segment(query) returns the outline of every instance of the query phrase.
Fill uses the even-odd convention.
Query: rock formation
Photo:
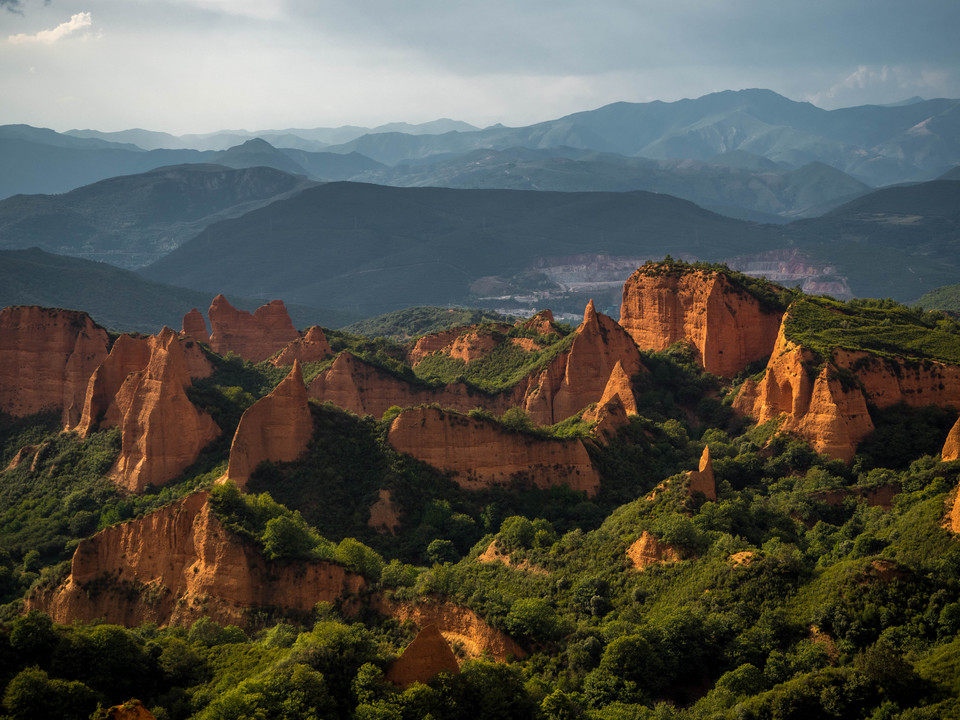
[[[417,682],[426,683],[442,672],[459,675],[459,666],[455,656],[436,624],[429,624],[422,629],[415,638],[404,650],[400,657],[391,664],[384,679],[404,689]]]
[[[586,306],[583,321],[576,331],[576,336],[568,352],[559,355],[538,375],[529,378],[524,395],[524,408],[536,424],[547,425],[562,421],[601,399],[615,367],[619,364],[629,387],[629,377],[646,371],[635,343],[618,324],[606,315],[597,313],[592,300]]]
[[[64,427],[77,424],[81,413],[88,379],[108,354],[108,333],[83,312],[34,306],[14,306],[0,310],[0,410],[16,417],[20,417],[47,410],[61,410]]]
[[[147,485],[161,486],[178,475],[195,460],[201,449],[219,436],[220,430],[210,416],[197,410],[184,392],[190,380],[182,346],[176,334],[165,327],[152,345],[150,359],[145,369],[128,375],[116,395],[122,439],[121,453],[109,474],[120,486],[133,492],[140,492]]]
[[[104,428],[117,426],[121,418],[116,401],[116,396],[127,377],[132,373],[142,371],[146,368],[155,348],[164,342],[170,332],[167,328],[156,336],[132,336],[124,334],[117,338],[109,354],[91,376],[88,382],[79,420],[75,427],[68,428],[85,437],[98,426]],[[183,336],[179,340],[190,379],[209,377],[213,371],[212,365],[194,339]]]
[[[231,445],[227,472],[223,479],[232,481],[243,491],[250,476],[262,461],[285,462],[296,460],[306,449],[313,432],[313,422],[299,361],[295,360],[289,374],[273,391],[256,402],[243,413]]]
[[[753,362],[769,356],[775,345],[782,313],[765,307],[750,293],[733,285],[723,273],[702,270],[678,271],[663,270],[658,266],[644,266],[637,270],[624,285],[621,308],[620,323],[641,349],[662,350],[679,341],[689,341],[696,350],[698,361],[707,371],[722,377],[733,377]]]
[[[948,462],[960,459],[960,419],[958,419],[949,432],[944,444],[941,454],[941,458],[943,462]]]
[[[348,352],[342,352],[331,366],[316,376],[308,388],[308,395],[322,402],[329,402],[359,415],[370,415],[380,418],[386,410],[393,406],[406,407],[427,403],[436,403],[466,412],[476,407],[487,407],[490,397],[470,390],[463,384],[452,384],[437,390],[412,384],[386,371],[367,363]]]
[[[134,699],[108,709],[105,716],[104,720],[156,720],[155,716],[145,707],[141,701]]]
[[[381,597],[376,607],[379,612],[403,622],[410,621],[422,628],[432,624],[436,625],[443,637],[450,643],[459,644],[467,655],[472,658],[487,656],[502,662],[512,657],[523,658],[527,655],[511,637],[491,626],[470,609],[447,602],[427,599],[416,604],[389,600]]]
[[[636,569],[641,571],[652,565],[659,564],[665,564],[679,561],[681,558],[675,549],[661,542],[653,535],[645,530],[639,539],[634,542],[625,552]]]
[[[447,347],[462,333],[468,330],[468,327],[458,327],[424,335],[418,338],[411,349],[407,353],[407,360],[411,366],[415,366],[426,357]]]
[[[193,338],[198,341],[208,345],[210,344],[210,337],[204,317],[202,313],[196,308],[192,308],[183,318],[181,336],[188,336]]]
[[[232,352],[244,359],[253,362],[260,362],[267,359],[290,343],[299,338],[299,333],[294,327],[282,300],[275,300],[259,308],[252,314],[233,307],[222,294],[215,297],[208,311],[211,326],[210,345],[214,352],[223,355]]]
[[[835,350],[827,362],[818,364],[818,358],[786,337],[782,328],[763,378],[758,384],[747,379],[734,403],[734,408],[761,423],[783,415],[781,431],[794,432],[810,442],[817,451],[848,462],[853,458],[857,445],[873,431],[874,427],[866,403],[883,408],[902,402],[915,407],[929,405],[960,406],[960,367],[932,361],[916,361],[881,357],[860,351]]]
[[[717,497],[716,490],[716,484],[714,475],[709,447],[705,446],[700,460],[698,470],[688,471],[688,491],[691,496],[695,493],[702,493],[709,501],[716,501]]]
[[[30,465],[29,470],[32,474],[37,468],[38,459],[42,450],[49,444],[47,442],[35,445],[28,445],[20,448],[3,471],[4,472],[16,469],[27,462],[29,459]]]
[[[599,477],[592,464],[581,439],[545,439],[520,433],[511,432],[494,422],[428,407],[422,407],[404,411],[393,420],[388,435],[388,440],[394,448],[453,476],[454,481],[467,490],[507,484],[516,479],[541,489],[563,484],[569,485],[572,489],[593,495],[599,487]]]
[[[311,326],[304,335],[286,345],[271,361],[273,365],[279,367],[291,365],[297,360],[302,364],[323,360],[333,355],[330,345],[322,329],[318,326]]]
[[[368,527],[374,528],[377,532],[395,534],[400,525],[399,514],[398,508],[393,504],[390,490],[384,489],[378,490],[378,497],[377,501],[373,503],[369,509]]]
[[[542,335],[548,335],[552,333],[557,333],[555,321],[552,311],[546,308],[527,320],[518,322],[517,325],[525,329],[534,331]]]
[[[58,623],[99,620],[133,627],[146,623],[185,625],[204,615],[221,624],[249,625],[251,608],[275,608],[287,612],[308,614],[319,601],[332,602],[365,586],[364,579],[338,565],[326,562],[274,563],[265,560],[258,550],[223,528],[210,507],[206,490],[193,494],[137,520],[108,528],[81,542],[73,555],[70,575],[61,586],[30,596],[27,607],[41,609]]]
[[[595,408],[584,412],[583,419],[592,422],[597,422],[594,432],[599,438],[609,438],[616,434],[619,428],[629,423],[628,415],[638,415],[637,406],[630,379],[624,371],[619,360],[611,373],[599,402]]]

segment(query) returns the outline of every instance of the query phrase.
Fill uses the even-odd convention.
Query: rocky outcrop
[[[600,399],[595,408],[585,411],[583,415],[584,420],[597,423],[594,429],[594,434],[601,439],[608,439],[614,436],[619,429],[629,423],[628,415],[638,415],[637,404],[630,379],[624,371],[619,360],[611,373]]]
[[[681,559],[678,552],[673,548],[663,543],[648,531],[644,531],[639,539],[630,545],[626,552],[627,556],[635,568],[641,571],[652,565],[676,562]]]
[[[219,436],[220,430],[210,416],[195,409],[184,391],[191,382],[183,350],[178,336],[165,327],[151,346],[150,359],[145,369],[128,375],[115,395],[122,437],[121,453],[109,474],[119,486],[133,492],[140,492],[148,485],[159,486],[176,477],[195,460],[201,449]]]
[[[204,490],[160,509],[145,517],[105,529],[80,543],[73,556],[70,575],[61,586],[29,598],[27,607],[43,610],[59,623],[88,622],[96,619],[132,627],[147,623],[186,625],[204,615],[221,624],[249,625],[251,617],[249,608],[270,608],[296,614],[308,614],[319,601],[333,602],[364,587],[364,579],[338,565],[325,562],[282,563],[265,561],[259,551],[225,529],[212,511]]]
[[[147,709],[141,701],[134,699],[108,709],[105,716],[104,720],[156,720],[155,716]]]
[[[518,322],[517,325],[527,330],[531,330],[541,335],[548,335],[553,333],[557,333],[557,329],[553,313],[550,309],[545,309],[527,320]]]
[[[691,496],[697,493],[702,493],[709,501],[716,501],[717,497],[716,490],[716,484],[709,447],[705,446],[700,460],[698,470],[688,471],[688,491]]]
[[[393,420],[388,435],[388,440],[394,448],[453,476],[454,482],[466,489],[478,489],[508,484],[515,480],[542,489],[564,484],[593,496],[599,487],[599,477],[592,464],[581,439],[547,439],[508,431],[495,422],[428,407],[422,407],[404,411]]]
[[[440,673],[459,674],[459,666],[455,656],[436,624],[429,624],[422,629],[415,638],[404,650],[400,657],[391,664],[383,679],[404,689],[415,683],[426,683]]]
[[[376,608],[381,613],[403,622],[410,621],[421,628],[435,624],[448,643],[460,645],[468,657],[475,658],[487,656],[501,662],[512,658],[524,658],[527,654],[517,643],[504,633],[491,626],[470,609],[440,600],[427,600],[417,603],[398,602],[380,598]]]
[[[695,348],[700,365],[707,371],[722,377],[733,377],[749,365],[770,355],[776,342],[782,313],[768,308],[748,292],[735,286],[723,273],[700,270],[667,269],[658,265],[648,265],[637,270],[624,285],[621,308],[620,323],[642,350],[662,350],[679,341],[687,341]]]
[[[24,446],[19,449],[3,471],[4,472],[16,469],[29,461],[30,465],[29,470],[31,473],[36,472],[38,460],[41,452],[49,443],[42,443],[40,444]]]
[[[60,410],[65,428],[79,422],[88,380],[107,355],[108,339],[107,332],[83,312],[34,306],[14,306],[0,310],[0,410],[16,417],[20,417],[48,410]]]
[[[88,382],[79,420],[76,426],[67,428],[78,432],[83,438],[98,427],[115,427],[119,422],[120,416],[115,397],[129,374],[146,369],[155,348],[164,341],[165,335],[163,331],[155,336],[131,336],[124,333],[115,341],[109,354],[91,376]],[[213,371],[212,365],[193,338],[181,336],[180,341],[188,376],[192,379],[209,377]]]
[[[477,561],[483,563],[498,563],[526,572],[542,575],[548,574],[548,571],[541,567],[533,564],[528,559],[521,559],[515,562],[511,558],[511,554],[500,547],[498,542],[495,538],[488,546],[484,552],[477,556]]]
[[[360,415],[379,417],[392,406],[407,407],[427,403],[435,403],[465,412],[476,407],[487,407],[491,397],[472,391],[462,384],[453,384],[437,389],[412,384],[382,369],[367,363],[348,352],[342,352],[331,366],[316,376],[308,388],[308,395],[322,402],[328,402]]]
[[[302,364],[320,361],[332,356],[333,352],[323,331],[319,326],[311,326],[303,336],[291,342],[270,360],[273,365],[279,367],[292,365],[296,360]]]
[[[217,354],[224,355],[231,351],[243,359],[253,362],[260,362],[269,358],[290,343],[298,339],[300,335],[293,325],[282,300],[275,300],[257,309],[253,314],[233,307],[222,294],[215,297],[208,311],[211,327],[210,346]]]
[[[368,526],[380,533],[387,533],[394,534],[401,525],[399,518],[399,510],[393,503],[390,490],[380,489],[378,493],[378,499],[369,508]]]
[[[523,407],[535,423],[542,425],[554,424],[582,411],[588,406],[602,398],[615,367],[619,364],[629,387],[629,378],[646,371],[635,343],[618,324],[606,315],[597,313],[592,300],[586,306],[583,321],[576,331],[576,335],[568,352],[558,355],[542,372],[529,378],[523,393]]]
[[[415,366],[425,358],[450,346],[461,334],[470,328],[464,327],[458,327],[421,336],[416,341],[413,346],[407,353],[407,361],[411,366]]]
[[[825,362],[786,337],[782,328],[763,378],[759,383],[747,379],[734,402],[734,408],[761,423],[779,417],[784,418],[780,430],[797,434],[810,442],[817,451],[848,462],[853,458],[857,445],[873,431],[874,425],[868,411],[868,403],[882,409],[902,402],[915,407],[931,405],[960,407],[960,367],[932,361],[918,361],[882,357],[861,351],[835,350]]]
[[[221,479],[233,481],[239,489],[244,490],[250,476],[259,464],[264,461],[285,462],[296,460],[306,449],[313,432],[313,422],[299,362],[295,360],[289,374],[273,391],[256,402],[243,413],[231,444],[227,474]]]
[[[949,432],[944,444],[941,454],[941,458],[943,462],[949,462],[960,459],[960,419],[958,419]]]
[[[193,308],[183,317],[181,336],[188,336],[198,341],[208,345],[210,344],[210,337],[203,314],[197,308]]]

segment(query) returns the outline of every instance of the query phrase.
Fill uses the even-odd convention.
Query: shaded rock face
[[[401,622],[410,621],[422,628],[432,624],[436,626],[444,638],[450,643],[458,643],[469,657],[478,658],[487,655],[502,663],[512,656],[516,658],[526,658],[526,653],[512,638],[488,624],[470,609],[447,602],[436,602],[428,601],[415,604],[389,600],[381,597],[375,609],[383,614],[395,618]]]
[[[286,345],[271,361],[274,366],[279,367],[291,365],[298,360],[301,364],[320,361],[333,355],[328,341],[320,326],[311,326],[304,335]]]
[[[0,309],[0,409],[16,418],[47,410],[61,410],[64,427],[69,427],[77,423],[81,413],[88,380],[107,355],[108,339],[107,332],[83,312],[27,306],[17,306]]]
[[[817,451],[848,462],[853,459],[857,445],[875,429],[866,403],[883,408],[902,402],[915,407],[930,405],[960,405],[960,367],[930,361],[916,362],[883,358],[868,353],[837,350],[816,375],[809,373],[817,361],[813,354],[787,339],[782,329],[763,378],[758,384],[747,379],[733,404],[740,413],[752,415],[760,423],[781,416],[785,417],[781,431],[794,432],[810,442]]]
[[[210,416],[195,409],[184,390],[191,383],[183,350],[177,336],[166,327],[157,337],[151,347],[150,359],[145,369],[128,375],[115,395],[122,437],[121,452],[109,474],[118,485],[133,492],[141,492],[148,484],[159,486],[176,477],[195,460],[201,449],[218,437],[221,431]]]
[[[712,466],[712,461],[708,445],[705,447],[699,463],[698,470],[688,472],[688,492],[692,495],[698,492],[703,494],[708,500],[715,501],[717,499],[715,478]]]
[[[405,407],[427,403],[436,403],[465,412],[476,407],[487,407],[488,397],[471,391],[464,384],[452,384],[438,390],[416,386],[374,366],[368,364],[348,352],[342,352],[331,366],[316,376],[308,388],[308,395],[322,402],[329,402],[362,416],[368,414],[378,418],[392,406]]]
[[[282,300],[275,300],[259,308],[252,314],[233,307],[222,294],[215,297],[208,311],[211,327],[210,346],[216,353],[223,355],[232,352],[244,359],[253,362],[260,362],[269,358],[290,343],[299,338],[299,333],[294,327]]]
[[[703,271],[688,272],[681,275],[657,274],[649,269],[640,268],[625,282],[622,299],[620,323],[642,350],[662,350],[679,341],[689,341],[696,350],[699,362],[707,371],[722,377],[733,377],[751,363],[769,356],[776,342],[782,313],[766,310],[753,295],[734,287],[723,274]]]
[[[399,518],[399,511],[392,501],[391,491],[383,488],[378,491],[378,500],[372,504],[369,510],[370,514],[368,521],[368,527],[374,528],[377,532],[395,534],[397,529],[401,526]]]
[[[204,615],[221,624],[249,625],[249,608],[272,607],[295,613],[309,613],[318,601],[332,602],[365,586],[363,579],[338,565],[323,562],[273,563],[264,560],[258,551],[224,529],[210,508],[207,491],[198,492],[134,521],[111,527],[81,542],[74,554],[69,577],[61,586],[30,597],[27,607],[43,610],[60,624],[98,619],[130,627],[146,623],[185,625]]]
[[[942,462],[948,462],[960,459],[960,418],[951,429],[946,439],[941,454]]]
[[[182,321],[182,330],[181,335],[191,337],[198,341],[208,345],[210,344],[210,337],[203,314],[196,308],[192,308],[184,317]]]
[[[429,624],[422,629],[415,638],[404,650],[400,657],[392,663],[385,675],[385,680],[405,689],[415,683],[426,683],[442,672],[459,675],[459,666],[452,650],[436,624]]]
[[[535,423],[542,425],[554,424],[580,412],[603,396],[615,367],[619,364],[629,388],[629,378],[646,371],[635,343],[617,323],[607,316],[596,312],[592,299],[586,307],[583,321],[576,331],[576,336],[568,352],[557,356],[539,375],[529,378],[523,397],[523,407]]]
[[[626,554],[636,569],[641,571],[652,565],[678,562],[681,558],[675,549],[661,542],[651,533],[644,531],[640,538],[627,549]]]
[[[547,440],[505,430],[496,423],[433,408],[414,408],[403,412],[394,419],[388,434],[388,440],[394,448],[445,472],[453,473],[455,483],[466,489],[478,489],[507,484],[514,479],[520,479],[532,486],[543,489],[566,483],[574,490],[594,495],[599,487],[599,477],[581,440]]]
[[[227,472],[223,479],[233,481],[239,489],[244,490],[251,474],[262,461],[285,462],[296,460],[306,449],[313,432],[313,422],[299,362],[294,360],[292,369],[285,379],[270,393],[256,402],[243,413],[232,442]]]
[[[120,419],[119,409],[116,403],[116,396],[127,377],[132,373],[142,371],[146,368],[154,351],[167,335],[162,332],[155,336],[135,337],[125,334],[117,338],[109,354],[91,376],[87,385],[80,418],[76,426],[68,429],[77,431],[83,438],[98,426],[104,428],[118,426]],[[179,341],[189,377],[195,379],[209,377],[213,371],[212,365],[193,338],[181,337]]]

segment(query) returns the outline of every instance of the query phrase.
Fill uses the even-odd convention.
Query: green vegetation
[[[940,312],[909,308],[890,300],[855,300],[845,303],[828,298],[807,296],[797,300],[791,307],[785,329],[788,338],[819,354],[823,358],[828,358],[834,348],[865,351],[884,357],[900,357],[910,360],[935,360],[960,365],[960,323]]]
[[[339,329],[345,332],[372,338],[383,337],[396,341],[404,342],[416,337],[454,328],[474,325],[487,322],[501,323],[512,322],[512,318],[488,310],[464,308],[415,306],[356,322]]]
[[[917,307],[951,312],[952,313],[960,313],[960,284],[942,286],[922,295],[913,305]]]
[[[0,484],[0,710],[4,717],[102,717],[101,708],[138,697],[162,720],[230,718],[475,718],[696,720],[818,718],[850,720],[916,720],[960,715],[960,542],[942,526],[947,502],[960,482],[960,463],[940,463],[937,456],[955,411],[896,407],[871,413],[877,429],[850,466],[815,453],[807,443],[779,433],[777,421],[749,429],[731,413],[731,386],[698,370],[690,346],[680,343],[662,352],[643,354],[648,372],[634,380],[639,411],[608,443],[586,442],[603,484],[594,498],[561,486],[541,491],[522,484],[468,492],[439,471],[396,452],[385,439],[397,407],[380,418],[360,417],[330,405],[311,404],[315,434],[297,462],[261,464],[242,493],[230,484],[211,486],[223,471],[231,433],[244,409],[275,387],[287,371],[230,357],[217,360],[215,375],[192,386],[190,396],[226,430],[177,481],[137,496],[122,495],[106,477],[119,449],[119,431],[106,428],[83,439],[60,432],[56,415],[0,419],[0,460],[5,468],[23,446],[36,446]],[[57,625],[40,613],[21,614],[27,592],[61,582],[79,540],[108,525],[139,517],[200,487],[211,488],[212,507],[225,528],[281,567],[318,560],[337,563],[367,578],[356,608],[320,603],[306,616],[286,617],[279,608],[253,608],[249,627],[220,627],[204,616],[183,628],[125,628],[101,623]],[[414,626],[381,616],[362,603],[380,595],[401,603],[448,600],[471,610],[518,643],[528,656],[503,663],[463,658],[462,672],[400,690],[384,680],[388,667],[415,635]],[[923,359],[942,358],[958,334],[952,320],[883,301],[838,303],[824,297],[795,300],[791,331],[820,353],[838,336],[849,346]],[[456,368],[436,354],[415,374],[405,363],[404,345],[331,331],[331,343],[416,382],[438,382],[456,373],[491,391],[549,362],[572,341],[570,333],[532,337],[537,350],[508,349]],[[560,437],[584,435],[586,425],[574,417],[551,428],[539,428],[517,407],[498,417],[478,409],[469,414],[517,432]],[[705,445],[710,447],[717,487],[716,502],[686,491],[686,471],[696,468]],[[680,558],[636,569],[626,551],[647,532]],[[368,526],[369,510],[385,490],[401,523],[394,536]],[[503,341],[529,332],[492,323],[479,329]],[[505,562],[478,561],[493,542]],[[894,490],[889,507],[870,504]],[[306,368],[310,377],[330,360]]]

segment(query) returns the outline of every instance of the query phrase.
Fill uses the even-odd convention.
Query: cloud
[[[0,0],[0,7],[1,7],[7,10],[18,14],[22,14],[21,4],[22,6],[21,0]]]
[[[81,12],[73,15],[68,22],[62,23],[53,29],[40,31],[32,35],[22,34],[8,36],[8,42],[15,44],[41,43],[46,44],[52,44],[77,31],[92,26],[91,12]]]
[[[947,96],[956,90],[951,73],[937,68],[923,67],[918,68],[899,65],[860,65],[826,90],[806,95],[805,99],[816,105],[827,108],[848,106],[858,104],[885,103],[917,95],[927,97]]]

